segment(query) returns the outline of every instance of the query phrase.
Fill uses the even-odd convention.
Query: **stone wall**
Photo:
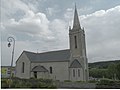
[[[51,79],[56,80],[64,81],[65,80],[69,80],[69,73],[68,66],[68,62],[46,62],[42,63],[43,62],[39,63],[31,63],[31,71],[33,67],[34,68],[36,66],[40,65],[45,67],[48,71],[48,73]],[[52,74],[50,74],[50,67],[52,67]],[[31,72],[31,77],[33,77],[32,73]]]
[[[24,54],[26,53],[21,53],[23,54],[19,57],[21,58],[18,58],[17,62],[16,60],[16,77],[29,79],[30,77],[30,62],[26,55]],[[22,71],[22,64],[24,61],[24,74]]]

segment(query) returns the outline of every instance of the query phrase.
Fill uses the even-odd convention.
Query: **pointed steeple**
[[[75,3],[75,8],[74,15],[73,28],[74,29],[81,29],[81,28],[78,15],[76,5]]]

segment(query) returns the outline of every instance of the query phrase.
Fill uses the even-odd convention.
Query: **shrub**
[[[64,80],[64,82],[71,82],[71,80]]]
[[[14,78],[13,80],[12,78],[11,88],[55,88],[57,87],[53,84],[53,80],[51,79],[32,79],[34,78],[30,79],[22,79]],[[9,88],[8,85],[9,87],[9,83],[7,83],[7,79],[3,80],[2,81],[2,88]]]
[[[104,79],[100,80],[97,84],[96,88],[99,89],[119,89],[120,87],[120,81],[116,80],[107,79]]]
[[[87,83],[84,81],[77,81],[75,82],[82,83]]]
[[[99,81],[94,80],[90,80],[87,82],[91,83],[95,83]]]
[[[30,79],[36,79],[34,77],[30,77]]]
[[[7,84],[7,79],[5,80],[6,79],[3,80],[2,78],[1,83],[1,88],[8,88],[9,86],[8,82]]]
[[[112,85],[116,85],[120,84],[119,81],[120,83],[120,81],[113,80],[109,79],[102,79],[96,84],[99,85],[110,85],[108,86]]]
[[[108,85],[110,82],[110,80],[108,79],[102,79],[96,84],[101,85]]]
[[[54,85],[51,85],[47,87],[50,89],[54,89],[58,88]]]

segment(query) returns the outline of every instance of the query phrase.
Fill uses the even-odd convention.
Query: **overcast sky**
[[[75,3],[76,3],[80,21],[81,26],[84,27],[86,36],[86,46],[87,50],[88,62],[93,62],[113,60],[119,59],[120,61],[120,0],[1,0],[1,28],[0,26],[1,32],[1,55],[2,65],[10,65],[11,59],[11,57],[12,47],[8,48],[7,45],[8,44],[7,39],[10,36],[14,37],[16,41],[14,59],[14,64],[15,66],[15,62],[18,58],[22,52],[24,50],[34,52],[43,52],[57,50],[68,49],[69,47],[69,32],[68,27],[73,25],[72,24],[74,9]]]

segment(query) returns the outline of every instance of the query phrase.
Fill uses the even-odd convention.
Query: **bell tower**
[[[69,33],[70,49],[71,54],[70,63],[70,68],[69,66],[70,72],[70,80],[74,81],[78,80],[83,81],[88,81],[88,65],[86,53],[86,47],[85,40],[85,36],[84,27],[83,29],[81,28],[78,15],[76,6],[75,4],[74,19],[73,24],[73,26],[72,30],[69,26]]]

